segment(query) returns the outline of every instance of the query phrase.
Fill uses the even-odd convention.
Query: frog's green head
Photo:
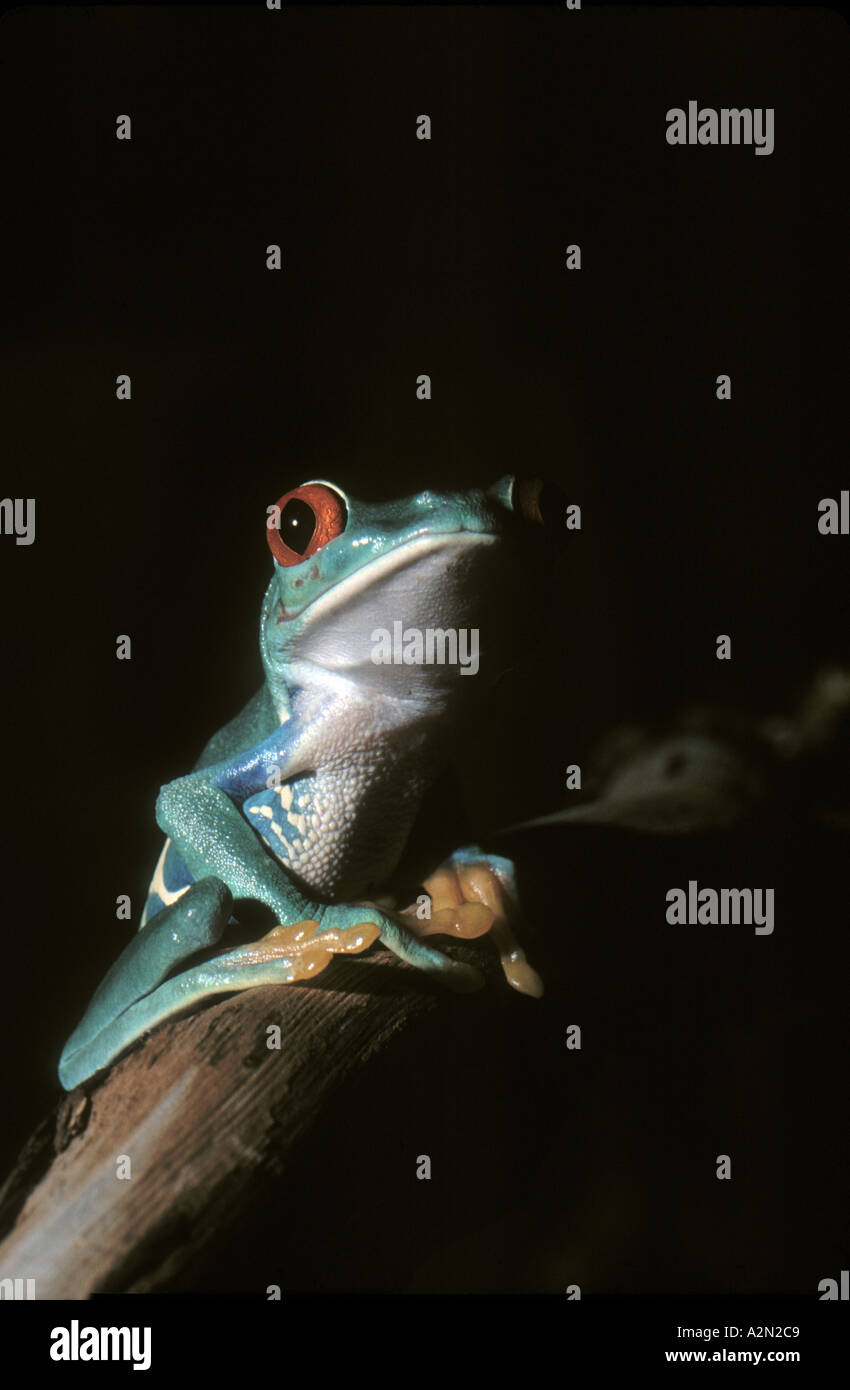
[[[457,686],[457,675],[473,674],[509,640],[507,612],[532,581],[534,555],[547,533],[564,533],[565,505],[560,490],[539,480],[520,481],[508,475],[486,490],[447,493],[425,491],[390,503],[370,504],[356,501],[335,484],[315,480],[286,493],[268,511],[266,536],[274,561],[274,573],[266,595],[260,634],[265,670],[273,687],[324,673],[355,681],[363,689],[410,698]],[[429,641],[428,632],[458,635],[435,637]]]

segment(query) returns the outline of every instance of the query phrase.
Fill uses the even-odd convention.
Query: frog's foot
[[[443,983],[460,992],[468,992],[481,988],[484,979],[476,969],[423,944],[404,916],[391,910],[389,902],[364,901],[359,903],[315,906],[317,920],[307,920],[290,927],[277,926],[259,941],[233,950],[209,963],[225,970],[230,989],[248,988],[254,984],[281,982],[311,978],[326,966],[334,954],[361,952],[378,939],[402,960],[438,977]],[[267,978],[259,968],[264,965],[269,966]]]
[[[469,992],[482,988],[483,978],[475,967],[454,960],[442,952],[424,945],[403,915],[392,911],[390,900],[316,906],[316,920],[304,920],[292,926],[277,926],[258,941],[236,948],[198,968],[198,978],[211,979],[213,967],[220,984],[214,989],[205,984],[203,993],[238,990],[269,983],[283,983],[314,978],[336,954],[362,952],[378,939],[404,961],[439,978],[442,983],[459,992]]]
[[[506,858],[484,853],[477,845],[458,850],[429,877],[423,885],[431,901],[431,918],[418,919],[416,903],[405,910],[404,918],[419,936],[446,934],[472,939],[489,932],[497,947],[506,978],[513,988],[532,997],[541,997],[544,986],[539,975],[528,963],[515,935],[515,930],[521,921],[513,862]]]

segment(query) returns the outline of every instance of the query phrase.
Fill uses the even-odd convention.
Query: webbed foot
[[[420,936],[447,934],[470,939],[489,933],[499,952],[501,964],[508,983],[518,991],[533,997],[542,997],[544,987],[541,978],[528,962],[515,934],[521,927],[522,917],[519,907],[514,866],[511,860],[484,852],[477,846],[469,846],[456,851],[423,884],[431,900],[431,918],[418,919],[415,904],[405,910],[405,919]]]

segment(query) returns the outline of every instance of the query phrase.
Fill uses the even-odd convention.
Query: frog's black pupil
[[[280,519],[280,534],[285,544],[298,554],[303,555],[309,544],[316,527],[315,513],[309,504],[298,498],[291,498],[284,507]]]

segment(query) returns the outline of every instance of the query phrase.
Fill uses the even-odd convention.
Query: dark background
[[[818,665],[849,658],[847,539],[818,536],[817,501],[850,485],[846,462],[847,27],[828,11],[627,9],[286,7],[281,15],[257,7],[23,10],[0,24],[0,124],[5,192],[1,382],[4,495],[37,498],[37,542],[28,549],[2,537],[4,780],[4,1168],[59,1090],[54,1071],[61,1046],[128,932],[113,916],[116,895],[130,892],[137,917],[161,840],[152,813],[158,786],[190,768],[202,744],[259,686],[258,617],[270,563],[263,535],[265,506],[298,482],[321,475],[369,499],[489,483],[507,471],[552,476],[583,509],[584,528],[539,601],[547,616],[546,676],[518,689],[511,742],[486,750],[494,778],[518,778],[512,820],[557,807],[564,763],[583,760],[599,735],[620,721],[661,716],[696,698],[767,713],[783,707]],[[837,859],[813,867],[802,852],[795,894],[813,877],[836,935],[808,951],[803,897],[794,924],[799,951],[770,982],[764,941],[724,947],[723,979],[746,974],[752,1094],[725,1090],[725,1119],[747,1115],[751,1186],[736,1193],[745,1211],[780,1148],[789,1187],[774,1187],[752,1239],[764,1263],[738,1262],[728,1286],[795,1287],[834,1273],[830,1205],[845,1158],[832,1141],[829,1078],[843,1075],[833,1036],[808,1035],[808,1060],[823,1079],[823,1108],[796,1112],[812,1080],[798,1054],[797,1090],[764,1040],[796,1026],[783,986],[809,969],[806,1018],[833,1018],[847,910]],[[656,1086],[620,1107],[616,1060],[632,1044],[602,1028],[603,1065],[547,1134],[542,1168],[571,1185],[570,1154],[587,1169],[599,1141],[612,1153],[653,1114],[641,1152],[657,1156],[677,1124]],[[775,106],[775,151],[667,146],[665,112],[694,98],[706,106]],[[594,1275],[602,1287],[698,1287],[707,1260],[725,1277],[722,1250],[679,1236],[690,1257],[677,1263],[645,1234],[632,1272],[621,1270],[616,1240]],[[596,1004],[606,996],[605,962],[629,928],[598,884],[585,894],[606,945],[586,982]],[[640,991],[676,996],[682,962],[646,957],[632,939],[625,953]],[[513,1256],[500,1287],[558,1287],[570,1281],[556,1259]],[[792,1179],[787,1147],[807,1153],[813,1181],[787,1220],[803,1244],[778,1238]],[[533,1045],[560,1047],[565,1023],[557,990]],[[606,1213],[637,1180],[626,1156],[597,1200]],[[753,1119],[753,1096],[777,1087],[772,1129]],[[705,1153],[725,1151],[702,1091]],[[717,1227],[713,1183],[699,1227],[708,1245]],[[492,1104],[520,1147],[525,1119]],[[716,633],[733,634],[733,661],[715,661]],[[115,375],[132,375],[133,403],[115,401]],[[284,272],[264,269],[268,243],[282,244]],[[567,243],[582,244],[582,271],[562,268]],[[714,399],[717,373],[732,374],[732,402]],[[116,634],[132,635],[133,661],[114,659]],[[132,115],[133,141],[115,141],[117,114]],[[670,1188],[659,1179],[657,1205],[675,1225]],[[418,373],[432,375],[433,401],[415,400]],[[420,112],[434,122],[430,144],[414,139]],[[388,1261],[381,1277],[401,1285],[409,1276]],[[568,883],[552,918],[570,921]],[[808,1239],[813,1269],[793,1262]],[[680,1027],[698,1028],[685,998]]]

